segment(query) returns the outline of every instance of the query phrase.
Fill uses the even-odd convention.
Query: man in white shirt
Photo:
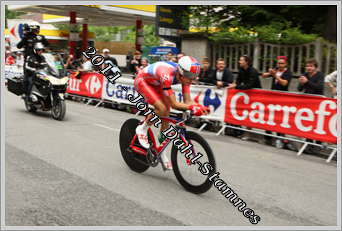
[[[214,71],[214,75],[212,79],[213,82],[212,83],[216,85],[219,88],[226,87],[230,84],[233,83],[234,79],[233,75],[231,72],[226,66],[225,60],[223,58],[219,58],[216,62],[216,68]]]
[[[336,88],[337,82],[337,71],[335,71],[331,73],[325,77],[325,82],[331,89],[332,94],[334,98],[337,98],[337,92]]]
[[[88,72],[93,70],[93,66],[90,60],[89,61],[86,57],[82,56],[83,63],[82,63],[80,68],[78,68],[78,71],[84,72]]]
[[[24,58],[22,52],[18,51],[16,54],[16,64],[19,70],[22,70],[24,63]]]

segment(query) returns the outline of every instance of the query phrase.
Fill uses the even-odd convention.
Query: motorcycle
[[[24,101],[27,112],[35,112],[39,109],[43,111],[51,111],[52,117],[56,120],[63,120],[66,112],[66,105],[64,97],[69,79],[62,63],[58,61],[62,60],[60,56],[56,54],[46,53],[42,53],[46,61],[46,66],[42,69],[38,70],[33,80],[33,85],[29,101],[25,96]],[[24,93],[23,84],[23,78],[19,79],[8,79],[8,90],[15,94],[20,95]]]

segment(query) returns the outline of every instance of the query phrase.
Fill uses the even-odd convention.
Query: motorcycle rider
[[[33,55],[35,54],[34,49],[35,44],[38,43],[42,43],[45,47],[49,47],[49,43],[43,35],[39,35],[40,30],[40,26],[38,22],[31,22],[33,23],[23,25],[23,31],[24,35],[21,41],[17,44],[17,48],[20,49],[24,48],[24,62],[23,66],[24,80],[24,88],[28,94],[27,90],[31,88],[33,87],[28,85],[30,81],[26,78],[32,74],[30,73],[26,74],[26,61],[28,57],[28,56]]]
[[[33,50],[33,54],[29,55],[26,59],[25,66],[26,72],[24,76],[24,86],[26,86],[26,89],[24,88],[26,95],[26,99],[29,103],[31,101],[30,94],[31,96],[31,92],[33,85],[33,79],[36,75],[37,71],[43,68],[47,65],[46,61],[43,55],[42,54],[44,51],[44,45],[40,42],[35,44]]]

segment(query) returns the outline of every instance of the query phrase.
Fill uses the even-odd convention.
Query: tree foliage
[[[123,33],[124,34],[123,41],[127,42],[131,42],[134,43],[136,34],[134,26],[89,26],[88,28],[89,32],[93,32],[96,36],[96,40],[99,41],[115,41],[115,35],[119,33]],[[144,42],[144,46],[156,46],[160,44],[159,38],[155,36],[155,26],[153,25],[144,25],[143,30]],[[69,30],[70,28],[69,24],[54,24],[54,26],[61,30]],[[78,32],[81,28],[79,27]]]
[[[15,19],[19,17],[21,15],[25,14],[25,13],[17,11],[14,11],[8,10],[8,6],[6,4],[5,7],[5,28],[8,28],[7,21],[7,19]]]
[[[209,34],[210,27],[218,27],[220,32],[211,33],[209,37],[214,41],[247,42],[255,41],[257,38],[261,41],[276,43],[297,44],[309,42],[315,39],[319,36],[322,36],[325,30],[329,7],[335,6],[312,6],[308,5],[304,6],[296,5],[283,6],[279,5],[241,5],[237,6],[227,5],[220,6],[214,5],[208,6],[190,6],[188,9],[188,14],[191,19],[190,26],[206,28],[205,32]]]

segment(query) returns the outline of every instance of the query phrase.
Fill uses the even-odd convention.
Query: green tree
[[[225,15],[217,14],[216,15],[216,11],[220,10],[219,6],[203,5],[199,5],[201,6],[190,6],[188,9],[189,15],[185,15],[183,16],[184,18],[183,22],[185,21],[189,21],[188,25],[186,25],[186,29],[190,26],[201,28],[201,32],[207,33],[209,32],[209,28],[215,26],[220,26],[220,22],[224,16]]]
[[[220,40],[225,38],[229,40],[236,39],[242,42],[255,39],[254,37],[242,36],[244,31],[256,32],[260,40],[264,41],[300,43],[305,42],[318,36],[322,36],[326,35],[327,21],[332,13],[336,7],[332,5],[306,6],[294,5],[290,6],[272,5],[257,5],[259,6],[246,5],[234,6],[230,5],[218,6],[212,5],[210,6],[192,6],[188,8],[188,14],[195,26],[209,27],[212,26],[219,27],[222,31],[209,36],[215,40]],[[238,27],[239,31],[227,32],[228,27]],[[203,12],[206,11],[211,13],[209,15]],[[215,20],[210,19],[213,15]]]
[[[155,35],[155,25],[144,25],[143,29],[144,41],[144,46],[148,46],[149,47],[154,46],[158,46],[160,44],[160,40],[158,36]]]
[[[121,33],[126,34],[124,38],[123,37],[123,41],[127,42],[131,42],[134,43],[136,34],[134,26],[89,26],[88,30],[96,35],[96,40],[101,41],[114,41],[114,38],[116,34]],[[155,36],[155,26],[153,25],[144,25],[143,29],[144,41],[144,45],[147,46],[154,46],[159,45],[160,42],[158,37]],[[63,30],[69,30],[70,26],[67,24],[54,24],[58,29]]]
[[[160,39],[155,34],[155,25],[144,25],[143,28],[143,33],[144,41],[143,45],[149,47],[154,46],[158,46],[160,43]],[[131,28],[130,26],[131,31],[125,36],[124,41],[129,42],[135,42],[136,33],[135,28],[133,25]]]
[[[5,7],[5,28],[8,28],[8,24],[7,19],[14,19],[18,18],[21,15],[25,14],[25,13],[17,11],[14,11],[8,10],[8,6],[6,4]]]

